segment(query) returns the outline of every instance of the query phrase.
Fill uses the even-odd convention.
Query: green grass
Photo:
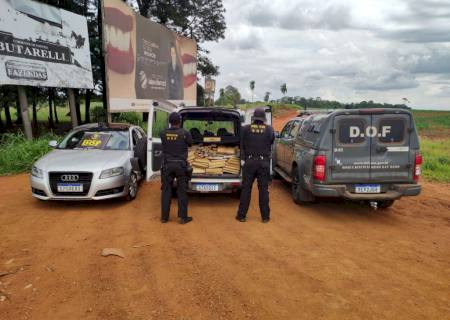
[[[450,131],[450,111],[412,110],[421,138],[421,152],[424,158],[423,171],[423,176],[426,180],[450,183],[450,139],[448,135]],[[49,151],[48,141],[54,139],[61,140],[61,137],[49,134],[43,135],[32,141],[27,141],[22,134],[9,133],[0,135],[0,175],[5,175],[29,171],[34,161]],[[147,131],[147,123],[143,122],[141,113],[130,112],[119,114],[114,121],[131,123],[142,127]],[[167,113],[156,111],[156,123],[153,127],[153,136],[157,137],[161,131],[167,126]],[[298,110],[300,106],[292,104],[272,104],[275,115],[287,110]],[[68,106],[63,107],[57,107],[59,121],[69,123],[70,119]],[[48,107],[41,106],[37,116],[40,121],[46,122],[48,118]],[[260,102],[246,104],[238,106],[244,110],[248,108],[264,105]],[[101,102],[92,102],[91,109],[101,105]],[[16,119],[16,109],[10,108],[14,120]],[[84,119],[84,105],[81,106],[82,119]],[[5,121],[4,111],[2,111],[2,120]]]
[[[8,134],[2,134],[0,141],[0,175],[7,175],[30,171],[32,166],[35,161],[52,149],[48,145],[48,141],[58,139],[58,136],[48,135],[44,135],[37,139],[30,141],[25,139],[25,137],[21,134],[14,134],[10,133]]]
[[[450,138],[433,140],[434,139],[423,138],[425,139],[421,139],[421,153],[423,157],[423,163],[422,168],[423,172],[423,176],[426,180],[433,181],[443,182],[450,183]]]
[[[418,110],[414,110],[412,111],[415,121],[416,125],[420,133],[421,132],[435,130],[450,129],[450,111],[440,111]]]

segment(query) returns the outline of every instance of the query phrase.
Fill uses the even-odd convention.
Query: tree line
[[[264,95],[263,102],[268,103],[277,103],[298,105],[305,110],[312,109],[325,109],[329,110],[336,109],[346,109],[369,108],[396,108],[411,109],[406,105],[410,101],[406,98],[402,98],[403,103],[398,104],[382,103],[378,103],[371,100],[354,103],[347,103],[331,100],[322,99],[321,97],[309,98],[298,96],[287,96],[287,83],[280,84],[280,91],[283,96],[282,98],[275,100],[270,99],[271,92],[266,91]],[[219,106],[224,106],[231,105],[235,107],[239,104],[246,104],[248,101],[242,98],[241,94],[237,88],[231,85],[229,85],[219,90],[219,97],[214,103]],[[249,82],[249,86],[251,93],[251,102],[254,102],[254,91],[256,87],[256,83],[254,79]]]

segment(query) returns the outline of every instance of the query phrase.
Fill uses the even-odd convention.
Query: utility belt
[[[174,159],[168,160],[164,159],[164,165],[175,163],[181,164],[186,166],[187,162],[186,160],[182,160]]]
[[[185,167],[186,169],[186,175],[190,181],[191,177],[192,178],[193,169],[186,160],[178,160],[172,159],[174,160],[168,160],[164,159],[163,169],[164,171],[164,166],[168,165],[169,164],[176,163],[181,165]]]
[[[265,161],[263,160],[267,161],[270,160],[270,156],[258,155],[248,155],[246,158],[246,160],[258,160]]]

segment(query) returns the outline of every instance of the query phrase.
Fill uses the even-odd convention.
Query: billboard
[[[20,85],[93,89],[93,79],[91,66],[89,40],[87,26],[87,21],[85,17],[51,6],[28,0],[0,0],[0,85]]]
[[[147,111],[153,100],[168,102],[178,105],[182,103],[189,105],[196,105],[197,59],[197,46],[194,40],[180,36],[163,26],[137,14],[121,0],[104,0],[104,41],[106,56],[107,86],[110,112],[133,111]]]
[[[211,77],[207,77],[206,79],[205,77],[205,83],[204,92],[207,93],[214,95],[215,89],[215,80],[210,78]]]

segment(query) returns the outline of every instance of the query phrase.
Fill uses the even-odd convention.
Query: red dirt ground
[[[225,196],[196,196],[190,198],[190,213],[195,219],[190,225],[178,225],[173,214],[171,223],[163,225],[159,222],[159,185],[157,181],[141,185],[138,197],[134,202],[115,201],[82,203],[42,202],[31,198],[27,174],[0,178],[0,282],[0,295],[7,297],[0,305],[1,319],[298,319],[446,319],[450,313],[450,191],[449,185],[424,183],[424,193],[418,197],[402,199],[387,211],[376,211],[340,201],[328,201],[304,207],[297,206],[291,200],[288,185],[276,180],[271,187],[272,221],[268,224],[260,223],[256,197],[252,203],[248,222],[243,224],[233,220],[238,200]],[[100,256],[101,250],[106,247],[116,247],[125,250],[125,258]]]

